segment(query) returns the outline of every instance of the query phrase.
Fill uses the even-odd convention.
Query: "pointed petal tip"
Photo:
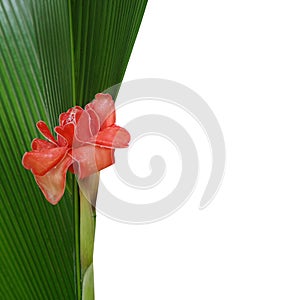
[[[56,145],[57,145],[57,141],[55,139],[46,123],[43,121],[41,120],[36,123],[36,126],[43,136],[46,138],[51,142]]]

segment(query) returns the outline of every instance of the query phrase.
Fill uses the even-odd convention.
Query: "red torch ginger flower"
[[[127,147],[130,139],[130,135],[126,129],[115,125],[115,110],[113,98],[108,94],[96,94],[95,99],[83,109],[78,106],[71,108],[66,112],[61,114],[59,118],[59,126],[55,127],[57,138],[54,137],[47,126],[42,120],[37,123],[37,127],[42,134],[47,140],[37,138],[33,140],[31,145],[32,151],[25,153],[22,160],[23,165],[26,169],[31,170],[38,185],[48,201],[52,204],[57,204],[63,195],[65,187],[67,169],[78,176],[78,178],[82,179],[107,167],[114,163],[114,149]]]

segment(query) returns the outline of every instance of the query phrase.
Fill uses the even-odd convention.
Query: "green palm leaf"
[[[84,0],[63,1],[59,0],[0,0],[0,149],[1,153],[0,166],[0,299],[6,300],[15,299],[29,300],[39,299],[81,299],[82,277],[80,273],[79,216],[78,191],[74,176],[68,175],[65,195],[57,206],[52,206],[47,202],[37,186],[32,175],[22,167],[21,160],[23,153],[29,149],[31,140],[39,135],[34,124],[42,118],[52,128],[57,124],[59,114],[74,105],[83,105],[92,100],[95,94],[121,81],[125,71],[146,5],[147,0]]]

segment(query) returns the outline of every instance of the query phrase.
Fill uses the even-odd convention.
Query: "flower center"
[[[65,121],[65,124],[67,124],[71,123],[76,124],[76,111],[74,108],[70,113],[68,117]]]

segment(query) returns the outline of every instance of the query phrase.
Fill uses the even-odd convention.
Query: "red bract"
[[[42,120],[37,123],[37,127],[42,134],[47,140],[37,138],[32,141],[32,151],[25,153],[22,160],[23,165],[26,169],[31,170],[38,185],[49,202],[53,204],[57,204],[64,193],[67,169],[76,174],[81,179],[89,176],[109,166],[114,163],[114,149],[127,147],[130,139],[130,136],[127,130],[115,125],[115,111],[114,102],[109,94],[96,94],[95,99],[83,109],[78,106],[71,108],[66,112],[61,114],[59,118],[59,126],[55,127],[57,138],[53,136],[48,127]]]

